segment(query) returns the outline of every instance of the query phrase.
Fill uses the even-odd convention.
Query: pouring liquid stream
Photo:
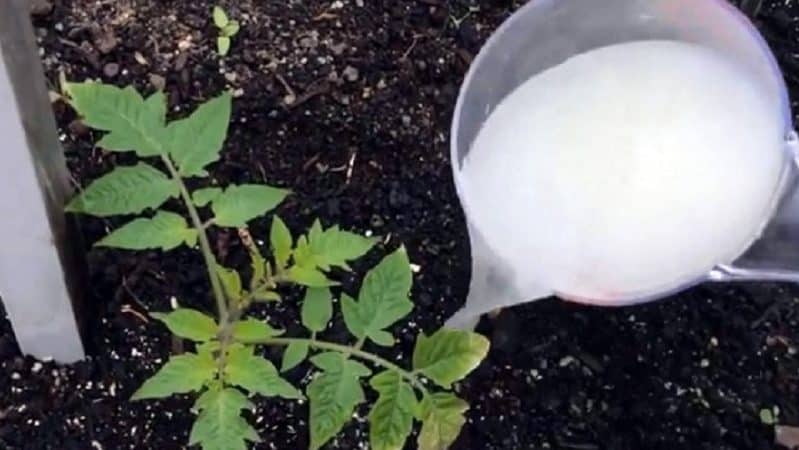
[[[472,290],[464,308],[448,324],[468,327],[480,315],[497,308],[555,295],[574,301],[611,306],[635,303],[701,279],[742,255],[760,235],[777,207],[786,159],[783,118],[749,74],[715,51],[691,43],[652,40],[617,44],[580,54],[527,80],[500,102],[485,122],[464,161],[461,171],[456,173],[472,236],[474,267]]]

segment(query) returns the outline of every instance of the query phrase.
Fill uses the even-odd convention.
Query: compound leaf
[[[351,418],[356,406],[364,401],[364,393],[361,387],[360,378],[367,376],[371,373],[369,369],[357,362],[348,360],[340,353],[330,352],[317,355],[311,358],[311,362],[317,367],[323,370],[308,386],[307,393],[310,404],[310,418],[311,450],[317,450],[337,434]]]
[[[118,167],[111,172],[93,182],[66,206],[66,211],[103,217],[124,214],[137,214],[148,208],[159,208],[166,200],[179,194],[178,185],[162,172],[145,163],[140,163],[135,166]]]
[[[108,132],[97,145],[112,151],[134,151],[141,157],[155,156],[163,154],[163,143],[165,131],[164,118],[166,103],[164,94],[155,94],[146,101],[133,87],[119,88],[115,86],[91,82],[83,83],[67,83],[65,89],[70,98],[70,103],[82,117],[89,127]]]
[[[244,342],[252,342],[271,338],[283,334],[284,330],[279,330],[274,328],[266,322],[252,318],[250,318],[236,322],[233,326],[233,337],[238,340]]]
[[[219,331],[218,325],[214,319],[199,311],[187,308],[182,308],[168,313],[151,313],[152,317],[164,323],[173,334],[179,337],[199,342],[203,342],[211,340],[215,338]]]
[[[408,256],[403,247],[385,257],[376,267],[369,271],[365,278],[357,301],[347,296],[342,296],[342,308],[346,325],[352,334],[360,339],[367,337],[379,344],[384,345],[388,343],[387,337],[382,331],[407,315],[412,310],[413,305],[408,298],[412,282],[412,278]]]
[[[371,378],[370,385],[380,394],[369,414],[370,432],[370,444],[372,450],[401,450],[412,430],[413,420],[418,414],[418,401],[412,387],[395,371],[385,371]]]
[[[227,134],[231,113],[232,96],[228,93],[224,94],[201,105],[187,118],[171,122],[167,128],[167,139],[170,155],[177,165],[180,174],[185,177],[196,176],[208,176],[204,168],[209,164],[218,160]]]
[[[441,329],[428,338],[423,332],[418,336],[413,355],[413,369],[420,372],[441,386],[447,388],[453,383],[463,378],[478,366],[488,353],[490,342],[484,337],[476,333],[459,330]]]
[[[215,216],[214,223],[219,226],[226,227],[245,227],[249,221],[270,211],[283,201],[290,191],[265,185],[246,184],[230,186],[217,198],[213,201],[212,208]]]
[[[452,443],[456,440],[465,422],[464,414],[469,408],[468,404],[451,393],[437,393],[426,395],[421,404],[421,418],[423,424],[418,439],[419,450],[447,450]]]
[[[236,385],[250,392],[266,396],[277,396],[289,399],[298,399],[303,398],[302,394],[288,382],[279,376],[278,371],[271,362],[253,353],[254,349],[250,346],[233,345],[228,353],[225,369],[225,378],[228,383]]]
[[[197,230],[189,227],[186,220],[180,215],[165,211],[158,211],[153,218],[142,218],[136,219],[119,228],[95,244],[97,246],[120,248],[130,250],[161,249],[167,251],[175,248],[185,243],[189,247],[196,245],[198,234]]]
[[[234,388],[214,388],[207,391],[196,401],[194,408],[200,412],[190,432],[189,445],[200,445],[203,450],[247,450],[247,441],[256,443],[261,441],[256,431],[241,415],[242,410],[251,410],[255,407],[240,391]]]
[[[132,396],[132,400],[152,399],[168,397],[175,394],[181,394],[199,390],[215,377],[217,366],[211,355],[207,353],[195,354],[191,353],[174,356],[152,377],[145,382]]]

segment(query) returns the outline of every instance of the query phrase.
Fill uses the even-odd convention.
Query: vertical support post
[[[29,0],[0,0],[0,138],[0,178],[3,182],[0,192],[0,294],[22,352],[37,357],[51,357],[61,362],[72,362],[83,358],[84,352],[73,301],[80,299],[84,268],[82,259],[79,255],[80,241],[73,225],[63,213],[63,206],[71,193],[64,158],[48,96],[47,87],[29,14]]]

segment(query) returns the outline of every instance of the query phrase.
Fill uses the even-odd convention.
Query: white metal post
[[[70,194],[65,162],[48,98],[46,84],[28,12],[28,0],[0,0],[0,182],[0,295],[22,351],[37,357],[51,357],[62,362],[72,362],[83,358],[84,353],[73,301],[81,294],[82,263],[75,250],[80,244],[63,212],[63,206]]]

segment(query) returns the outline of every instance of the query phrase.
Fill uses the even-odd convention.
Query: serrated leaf
[[[240,276],[235,270],[224,267],[216,263],[215,267],[215,271],[221,283],[224,292],[227,298],[237,303],[242,298],[243,292],[242,284]]]
[[[168,397],[175,394],[181,394],[199,390],[216,375],[216,364],[210,354],[204,353],[198,354],[189,353],[181,355],[174,356],[152,377],[145,382],[132,396],[131,400],[138,400]]]
[[[385,371],[371,378],[370,384],[379,394],[378,400],[369,413],[370,433],[370,444],[372,450],[401,450],[412,430],[413,420],[418,411],[418,401],[412,387],[404,381],[400,375],[393,371]]]
[[[236,385],[250,392],[266,396],[277,396],[288,399],[298,399],[303,398],[302,393],[284,379],[280,377],[277,370],[271,362],[259,356],[254,355],[252,346],[234,345],[229,351],[225,368],[225,382]]]
[[[311,362],[324,371],[313,379],[306,390],[310,405],[310,418],[311,450],[317,450],[337,434],[351,418],[356,406],[364,401],[364,394],[360,384],[360,378],[370,375],[370,370],[361,364],[344,358],[340,353],[329,352],[317,355],[311,358]]]
[[[187,308],[182,308],[168,313],[151,313],[152,317],[164,323],[173,334],[179,337],[195,341],[202,342],[208,341],[215,338],[219,331],[218,325],[214,319],[199,311]]]
[[[145,163],[140,163],[135,166],[118,167],[111,172],[93,182],[66,206],[66,212],[83,213],[102,217],[125,214],[137,214],[148,208],[156,209],[163,204],[166,200],[179,194],[178,185],[162,172]]]
[[[286,348],[283,355],[281,365],[281,372],[285,372],[295,367],[308,357],[309,349],[309,343],[302,341],[293,341]]]
[[[357,234],[341,230],[337,225],[324,230],[319,220],[316,219],[307,236],[301,237],[294,252],[296,264],[307,268],[316,267],[326,272],[332,267],[337,267],[349,270],[348,262],[356,259],[367,253],[375,245],[375,240],[364,237]]]
[[[367,337],[387,342],[385,335],[378,333],[408,315],[414,306],[408,298],[412,282],[412,278],[409,260],[403,247],[393,253],[385,257],[377,266],[367,273],[357,302],[348,296],[342,296],[342,307],[345,323],[352,334],[360,339]]]
[[[223,35],[231,38],[235,36],[240,30],[240,22],[232,20],[221,30]]]
[[[204,207],[215,200],[222,193],[222,189],[218,187],[210,187],[206,188],[202,188],[197,190],[192,193],[192,200],[194,204],[198,207]]]
[[[303,301],[301,311],[301,320],[303,325],[309,330],[315,332],[321,332],[326,328],[333,314],[332,295],[328,288],[308,288]]]
[[[464,414],[469,408],[468,404],[451,393],[436,393],[425,396],[421,404],[423,424],[418,439],[419,450],[447,450],[451,444],[455,442],[465,422]]]
[[[89,127],[108,132],[98,143],[100,147],[115,151],[134,151],[141,157],[155,156],[163,153],[165,96],[159,95],[151,96],[147,103],[132,86],[122,89],[115,86],[89,82],[84,83],[67,83],[66,90],[70,97],[70,103],[82,117]],[[158,102],[164,102],[163,106]]]
[[[204,169],[209,164],[218,160],[227,134],[231,113],[232,96],[228,93],[224,94],[201,105],[187,118],[170,123],[167,129],[168,148],[170,155],[177,165],[180,173],[183,177],[208,175]]]
[[[197,230],[189,227],[186,220],[181,216],[172,212],[158,211],[153,218],[142,218],[136,219],[119,228],[95,244],[97,246],[118,248],[130,250],[160,249],[167,251],[175,248],[185,243],[189,247],[196,245],[198,234]]]
[[[317,263],[322,270],[328,270],[329,267],[338,267],[349,270],[347,262],[359,258],[364,255],[375,245],[376,241],[351,232],[340,230],[338,225],[335,225],[309,241]]]
[[[195,404],[195,409],[201,411],[193,426],[190,434],[189,445],[200,445],[203,450],[247,450],[247,441],[256,443],[261,441],[256,431],[241,415],[242,410],[253,410],[254,406],[239,390],[231,388],[223,389],[210,389],[203,394]]]
[[[214,221],[216,225],[224,227],[244,227],[250,220],[263,215],[272,210],[283,201],[290,191],[265,185],[247,184],[230,186],[212,203],[212,208],[215,215]]]
[[[293,240],[290,231],[280,217],[274,215],[270,233],[270,240],[275,261],[278,268],[286,268],[292,253]]]
[[[226,36],[218,36],[217,39],[217,51],[220,56],[226,56],[229,52],[231,44],[231,39]]]
[[[453,383],[462,379],[478,366],[488,353],[490,342],[484,337],[476,333],[459,330],[440,329],[428,338],[423,332],[418,336],[413,355],[413,364],[414,370],[420,372],[441,386],[447,388]]]
[[[289,269],[287,273],[289,280],[301,285],[309,287],[326,287],[339,285],[339,283],[328,279],[323,273],[315,269],[298,266],[294,266]]]
[[[229,24],[229,19],[226,13],[222,8],[218,6],[214,6],[212,13],[212,16],[215,26],[221,29],[225,27]]]
[[[236,322],[233,326],[233,337],[237,340],[244,342],[250,342],[263,340],[278,336],[284,333],[284,330],[275,329],[266,322],[252,318],[250,318]]]

